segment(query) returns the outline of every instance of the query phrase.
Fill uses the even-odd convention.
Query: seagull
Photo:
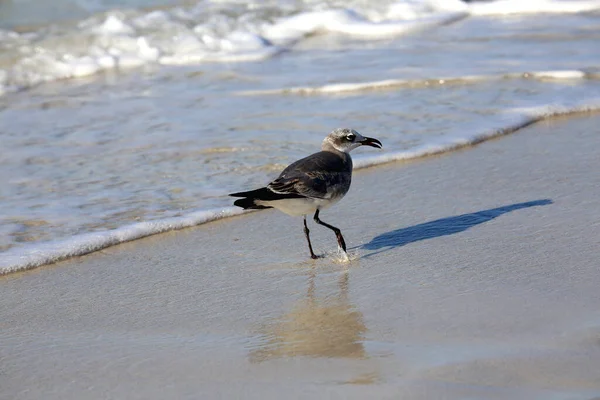
[[[382,149],[382,145],[379,140],[363,136],[353,129],[339,128],[332,131],[322,142],[322,150],[297,161],[285,168],[279,176],[265,187],[250,191],[229,194],[233,197],[242,197],[233,204],[244,209],[260,209],[275,208],[291,216],[304,216],[304,230],[312,260],[318,258],[313,251],[305,215],[315,212],[313,218],[316,223],[330,229],[335,233],[339,248],[347,255],[345,242],[340,229],[319,219],[320,210],[324,209],[336,203],[344,197],[350,188],[353,164],[349,152],[358,147],[364,145]]]

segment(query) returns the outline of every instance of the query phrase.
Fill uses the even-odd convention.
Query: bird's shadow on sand
[[[474,226],[487,222],[506,213],[521,209],[530,207],[548,205],[554,203],[549,199],[538,200],[508,205],[492,209],[484,210],[466,214],[444,218],[408,227],[398,229],[384,233],[375,237],[368,243],[361,246],[362,249],[371,250],[377,250],[365,256],[370,256],[415,242],[463,232]]]

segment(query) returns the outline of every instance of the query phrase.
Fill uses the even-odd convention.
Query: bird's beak
[[[361,142],[360,141],[361,145],[365,145],[377,148],[382,148],[382,143],[378,140],[373,138],[365,137],[364,138]]]

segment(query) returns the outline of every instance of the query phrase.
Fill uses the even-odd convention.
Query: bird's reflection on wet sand
[[[306,297],[296,303],[291,311],[266,323],[259,332],[265,340],[259,347],[251,351],[249,356],[252,362],[260,362],[279,357],[294,357],[298,356],[311,357],[354,358],[358,359],[367,358],[363,342],[367,328],[364,322],[362,313],[350,303],[348,295],[349,275],[347,271],[342,272],[335,295],[317,295],[316,280],[316,273],[312,269],[308,281],[308,288]]]

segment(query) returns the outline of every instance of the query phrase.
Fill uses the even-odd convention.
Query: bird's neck
[[[328,140],[327,139],[323,141],[321,149],[323,150],[321,151],[326,151],[334,153],[341,155],[349,155],[348,152],[341,151],[334,147],[332,143]]]

